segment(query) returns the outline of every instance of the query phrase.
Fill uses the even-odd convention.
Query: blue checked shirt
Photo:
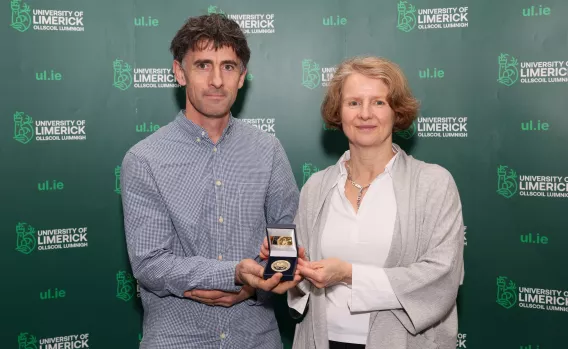
[[[133,273],[139,283],[144,313],[142,349],[241,348],[271,349],[283,347],[268,293],[257,290],[255,297],[230,307],[210,306],[183,297],[184,291],[195,289],[219,290],[237,292],[241,289],[235,283],[235,268],[239,261],[246,258],[257,258],[264,237],[266,223],[292,223],[297,209],[299,194],[288,160],[280,143],[276,138],[232,117],[216,145],[211,141],[204,129],[189,121],[181,110],[176,119],[130,149],[123,160],[121,171],[121,183],[127,246]]]

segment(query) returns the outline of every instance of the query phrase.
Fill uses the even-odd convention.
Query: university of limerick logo
[[[38,344],[36,337],[26,332],[24,332],[19,334],[18,339],[18,349],[36,349],[38,348],[37,344]]]
[[[27,144],[33,139],[34,135],[33,119],[28,115],[23,112],[17,112],[13,115],[14,121],[14,139],[19,142],[23,144]]]
[[[501,53],[498,58],[499,67],[499,71],[498,82],[507,86],[511,86],[518,80],[519,74],[517,66],[518,66],[518,61],[513,57],[507,54]]]
[[[413,137],[416,133],[417,132],[416,121],[413,121],[413,122],[410,127],[405,130],[395,132],[396,135],[402,138],[407,140]]]
[[[319,169],[315,166],[310,163],[304,163],[302,167],[303,177],[303,186],[311,176],[313,174],[319,171]]]
[[[412,5],[406,1],[402,0],[398,4],[398,11],[397,28],[404,32],[409,32],[415,28],[417,23],[416,16],[416,8]]]
[[[127,63],[122,60],[116,59],[113,63],[114,75],[114,79],[113,86],[123,91],[127,89],[131,86],[133,81],[132,76],[132,67]]]
[[[117,286],[117,292],[116,297],[126,302],[132,299],[136,290],[135,280],[133,276],[129,273],[125,271],[120,271],[116,274]]]
[[[225,15],[225,12],[221,10],[218,6],[210,5],[208,8],[208,14],[218,14]]]
[[[500,165],[497,170],[498,178],[498,188],[497,193],[502,196],[506,198],[510,198],[515,195],[518,189],[517,178],[517,173],[512,169],[510,169],[506,166]]]
[[[12,13],[11,16],[11,24],[10,26],[17,30],[21,32],[25,32],[31,26],[32,20],[30,13],[31,9],[28,5],[22,2],[22,0],[12,0],[10,4]]]
[[[115,193],[119,194],[120,196],[121,192],[120,180],[121,170],[121,166],[117,166],[114,171],[115,175]]]
[[[500,276],[497,279],[497,295],[496,302],[500,305],[507,309],[509,309],[514,306],[517,302],[516,284],[512,281],[506,277]]]
[[[317,63],[310,59],[304,59],[302,62],[302,85],[310,89],[313,89],[319,86],[321,82],[320,67]]]
[[[20,252],[24,254],[29,254],[36,248],[36,243],[35,228],[34,228],[26,223],[20,222],[16,225],[17,240],[16,247],[16,251]]]

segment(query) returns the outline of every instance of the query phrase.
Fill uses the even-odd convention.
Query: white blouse
[[[375,178],[365,193],[357,213],[345,195],[345,185],[352,185],[346,182],[347,174],[344,162],[350,158],[349,150],[339,160],[340,174],[332,193],[328,218],[324,228],[321,245],[323,258],[338,258],[352,264],[352,285],[340,284],[326,288],[327,309],[327,321],[329,340],[352,343],[365,344],[367,339],[370,315],[371,311],[402,308],[383,269],[391,245],[397,211],[391,169],[399,154],[394,156],[386,166],[385,171]]]

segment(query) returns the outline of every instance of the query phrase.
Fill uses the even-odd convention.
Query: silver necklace
[[[350,168],[348,163],[346,161],[347,177],[348,181],[356,188],[358,189],[357,204],[357,209],[359,209],[361,202],[363,191],[369,187],[371,183],[365,186],[363,186],[353,181],[351,177],[351,173]]]

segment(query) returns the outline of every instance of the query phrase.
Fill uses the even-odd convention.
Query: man
[[[143,340],[140,348],[162,349],[213,348],[282,348],[273,309],[267,301],[270,292],[283,293],[300,281],[299,275],[294,281],[280,282],[281,273],[267,280],[262,279],[263,267],[255,261],[264,237],[266,223],[291,223],[296,212],[299,194],[288,160],[280,143],[276,138],[232,117],[229,111],[239,90],[243,85],[250,53],[246,40],[237,23],[221,15],[213,14],[188,19],[172,40],[173,68],[178,83],[186,87],[186,106],[172,122],[130,149],[123,160],[121,181],[127,246],[133,272],[139,283],[144,311]]]

